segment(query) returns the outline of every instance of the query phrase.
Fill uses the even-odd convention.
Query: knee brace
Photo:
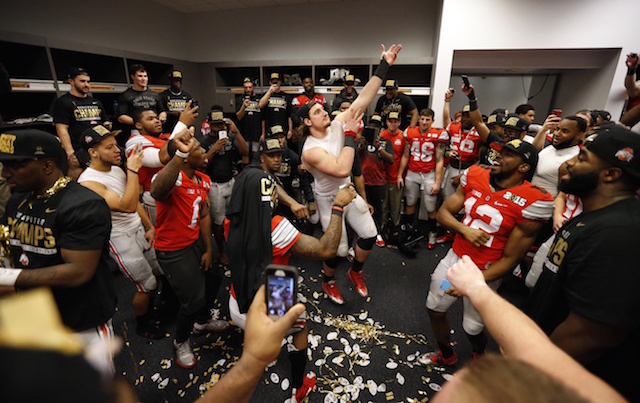
[[[337,268],[338,265],[340,260],[338,257],[334,257],[334,258],[326,260],[324,262],[327,266],[333,269]]]
[[[363,250],[367,251],[371,250],[376,240],[376,237],[370,237],[372,238],[368,238],[362,239],[364,238],[359,238],[357,241],[357,245]]]

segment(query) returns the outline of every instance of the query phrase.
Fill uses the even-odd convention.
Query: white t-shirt
[[[338,120],[334,120],[327,131],[327,135],[323,138],[317,138],[312,136],[308,136],[303,147],[302,156],[304,163],[304,156],[306,151],[317,147],[324,149],[329,154],[337,158],[343,149],[345,140],[344,135],[344,124]],[[315,193],[321,196],[334,195],[339,191],[340,186],[344,185],[350,182],[350,177],[338,178],[323,173],[308,166],[309,172],[313,175],[315,182]]]
[[[531,182],[547,191],[555,198],[558,193],[558,170],[562,163],[573,157],[579,153],[579,145],[577,145],[561,149],[556,149],[553,145],[549,145],[539,152],[539,159],[535,173]]]

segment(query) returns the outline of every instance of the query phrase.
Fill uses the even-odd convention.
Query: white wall
[[[435,56],[435,41],[439,19],[440,0],[361,0],[345,2],[332,2],[224,11],[220,12],[191,14],[187,17],[193,51],[191,59],[195,61],[227,61],[238,62],[262,60],[308,60],[333,58],[348,59],[359,58],[376,59],[380,44],[402,43],[405,47],[402,52],[403,60]]]
[[[586,86],[595,84],[597,88],[590,92],[588,103],[599,104],[615,116],[621,110],[624,100],[624,90],[623,83],[626,72],[623,59],[628,52],[638,52],[640,32],[640,25],[637,21],[637,2],[630,0],[612,0],[605,2],[594,0],[566,0],[562,1],[548,0],[495,0],[488,2],[473,0],[444,0],[439,44],[437,52],[437,62],[432,90],[436,94],[441,94],[447,89],[450,78],[454,50],[516,49],[622,48],[622,52],[614,68],[615,73],[611,82],[601,82],[607,78],[601,75],[590,82],[582,82]],[[434,96],[432,106],[434,110],[442,109],[443,97]],[[599,91],[599,95],[591,95]],[[466,16],[464,23],[462,15]]]
[[[188,60],[191,49],[185,45],[185,16],[166,7],[159,5],[152,7],[147,7],[144,2],[121,0],[98,1],[94,0],[76,1],[31,0],[3,0],[0,5],[0,26],[2,30],[20,34],[36,35],[47,38],[50,45],[69,43],[91,45],[171,58]]]

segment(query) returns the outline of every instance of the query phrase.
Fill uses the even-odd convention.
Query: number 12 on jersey
[[[491,236],[484,246],[491,247],[494,239],[494,234],[499,230],[504,218],[499,210],[487,204],[476,205],[478,199],[474,197],[470,197],[464,201],[465,212],[465,216],[462,223],[471,228],[480,229]],[[474,215],[478,218],[473,218]]]

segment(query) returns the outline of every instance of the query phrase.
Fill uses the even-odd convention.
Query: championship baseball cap
[[[504,125],[504,127],[510,127],[515,129],[519,131],[527,131],[528,129],[529,123],[525,120],[516,116],[512,116],[508,117]]]
[[[503,114],[499,113],[495,114],[491,114],[487,119],[487,125],[496,124],[501,125],[499,126],[504,126],[507,120],[507,116]]]
[[[170,73],[169,78],[172,80],[182,80],[183,76],[181,72],[182,71],[174,70]]]
[[[532,144],[519,139],[515,139],[508,142],[503,146],[503,150],[508,149],[516,153],[521,156],[525,163],[529,164],[531,168],[528,173],[532,177],[534,172],[535,172],[538,161],[538,151]]]
[[[393,89],[398,88],[398,85],[397,80],[393,79],[387,79],[384,85],[386,89]]]
[[[0,161],[39,158],[61,158],[66,161],[66,154],[58,138],[52,134],[41,130],[33,129],[26,129],[22,130],[12,130],[0,133]]]
[[[281,80],[281,77],[279,73],[275,72],[273,73],[271,73],[270,77],[270,81],[275,80]]]
[[[391,119],[400,120],[399,113],[397,112],[389,112],[388,117],[387,115],[387,120],[393,120]]]
[[[640,135],[617,125],[609,124],[603,126],[599,126],[594,129],[594,134],[588,137],[584,145],[588,150],[604,160],[621,169],[630,176],[640,179]]]
[[[209,121],[212,123],[224,123],[224,113],[222,109],[217,108],[213,108],[210,110],[209,117]]]
[[[381,115],[372,115],[370,119],[369,118],[369,123],[375,122],[380,123],[382,123],[382,119]],[[395,112],[396,114],[398,113],[396,112]]]
[[[260,147],[259,149],[260,153],[264,154],[281,153],[285,151],[285,149],[280,147],[280,143],[278,139],[274,138],[269,138],[262,142],[261,141]]]
[[[68,72],[68,78],[71,79],[75,78],[76,76],[83,75],[90,76],[89,74],[84,68],[80,67],[72,67]]]
[[[115,135],[119,134],[122,130],[117,130],[111,131],[101,125],[97,125],[86,129],[81,133],[81,143],[84,149],[87,150],[94,147],[99,143],[105,138],[110,135]]]
[[[246,82],[252,83],[253,83],[253,82],[250,77],[246,77],[243,79],[243,83],[248,83]]]
[[[502,114],[506,116],[509,115],[509,111],[507,109],[501,108],[497,108],[492,111],[491,115],[500,114]]]
[[[276,137],[281,134],[284,135],[285,133],[283,128],[282,125],[275,125],[270,128],[270,137]]]
[[[355,81],[355,76],[351,74],[347,75],[346,75],[344,79],[344,82],[348,84],[353,84]]]
[[[464,113],[469,114],[470,112],[470,107],[469,105],[465,105],[462,110],[463,115]]]

